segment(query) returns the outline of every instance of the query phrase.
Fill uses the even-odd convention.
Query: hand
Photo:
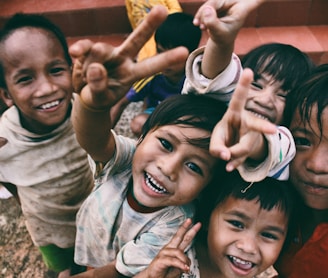
[[[138,274],[135,278],[169,278],[180,277],[182,272],[189,272],[189,258],[183,252],[192,241],[199,230],[201,226],[200,222],[192,226],[191,225],[191,219],[187,219],[183,224],[178,230],[169,243],[165,246],[162,249],[154,259],[150,265],[142,272]]]
[[[167,15],[166,9],[161,6],[155,6],[143,21],[120,46],[116,47],[103,43],[94,43],[88,40],[82,40],[77,42],[70,47],[70,53],[74,60],[73,77],[73,83],[76,93],[79,93],[84,104],[91,108],[100,110],[109,108],[125,95],[134,82],[140,79],[154,74],[163,70],[171,65],[179,63],[185,63],[188,55],[188,51],[185,47],[180,47],[160,54],[137,63],[135,59],[138,52],[151,36],[155,30],[165,19]]]
[[[250,85],[253,79],[253,72],[249,69],[245,69],[240,79],[234,92],[227,111],[221,121],[215,127],[211,136],[210,149],[211,154],[224,160],[229,161],[226,166],[226,171],[232,171],[245,161],[247,158],[258,159],[263,159],[267,151],[267,145],[263,133],[272,134],[276,133],[276,126],[268,121],[260,118],[256,116],[252,113],[244,109],[247,98],[247,94],[250,88]]]
[[[226,42],[227,38],[230,38],[233,42],[237,34],[250,12],[262,4],[266,0],[207,0],[198,10],[194,18],[194,24],[199,27],[203,30],[207,30],[213,42],[218,40]]]

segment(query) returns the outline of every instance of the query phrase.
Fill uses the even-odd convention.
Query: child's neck
[[[206,245],[204,242],[200,241],[200,242],[196,240],[196,247],[197,257],[199,264],[200,277],[213,278],[226,278],[223,274],[219,272],[219,270],[214,269],[212,265],[211,264],[208,254],[208,248],[204,245]]]
[[[305,242],[311,237],[314,231],[319,224],[323,223],[328,222],[328,210],[317,210],[309,208],[308,213],[304,218],[304,222],[301,226],[302,236],[302,241]]]

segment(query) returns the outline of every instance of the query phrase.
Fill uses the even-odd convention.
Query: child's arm
[[[152,75],[176,63],[184,63],[188,52],[184,47],[179,48],[165,52],[138,63],[134,59],[139,50],[148,39],[157,27],[165,20],[167,13],[165,8],[158,6],[152,9],[150,13],[145,19],[120,46],[115,47],[102,43],[93,43],[87,40],[80,41],[71,46],[70,52],[75,61],[73,72],[73,82],[75,90],[79,94],[74,102],[72,116],[72,120],[75,130],[77,138],[82,147],[88,152],[95,161],[107,162],[112,156],[115,150],[115,144],[110,129],[112,125],[109,112],[111,107],[119,100],[123,97],[136,80]]]
[[[234,47],[234,43],[238,33],[250,12],[262,4],[266,0],[232,0],[228,1],[218,0],[209,0],[202,5],[197,12],[194,19],[194,24],[200,26],[200,28],[208,32],[209,36],[204,52],[204,56],[202,61],[201,68],[202,74],[206,77],[212,79],[224,70],[230,63]]]
[[[169,243],[165,246],[162,249],[147,268],[143,271],[136,275],[135,278],[167,278],[180,277],[182,272],[189,272],[189,260],[184,251],[191,243],[201,226],[200,222],[192,226],[191,225],[191,219],[187,219],[183,224],[178,230]]]

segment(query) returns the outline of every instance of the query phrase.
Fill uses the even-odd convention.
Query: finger
[[[178,247],[182,241],[185,234],[186,234],[190,227],[192,223],[192,220],[189,218],[184,221],[184,222],[179,228],[176,233],[172,238],[168,244],[166,246],[170,248],[178,248]]]
[[[130,76],[137,80],[149,76],[153,75],[166,69],[174,65],[185,64],[189,54],[188,50],[184,47],[179,47],[172,49],[144,60],[136,64],[133,69],[133,74]]]
[[[200,229],[201,227],[201,223],[198,222],[189,229],[184,236],[182,242],[179,244],[178,248],[181,250],[185,250],[191,243]]]
[[[262,119],[254,115],[250,112],[248,111],[244,111],[247,113],[249,113],[249,118],[245,116],[247,128],[250,132],[250,130],[258,132],[263,134],[274,134],[277,130],[277,126],[274,124],[268,121],[269,120]]]
[[[243,144],[239,143],[229,148],[231,153],[231,157],[230,161],[226,164],[226,171],[231,172],[243,163],[245,162],[245,161],[248,157],[248,153],[247,148],[245,151],[245,147]]]
[[[76,60],[73,65],[72,77],[73,87],[75,92],[78,93],[79,93],[86,84],[85,80],[84,79],[83,68],[82,63],[78,60]]]
[[[90,64],[95,63],[106,64],[106,67],[110,68],[112,65],[114,69],[118,63],[119,64],[118,60],[117,62],[117,57],[113,57],[117,54],[115,52],[117,48],[109,44],[101,42],[96,42],[98,43],[93,43],[92,47],[89,49],[88,54],[84,59],[83,64],[83,72],[86,72],[87,69]]]
[[[211,136],[209,150],[211,155],[226,161],[230,160],[231,156],[231,154],[229,148],[228,149],[226,142],[225,129],[221,124],[221,120],[215,127],[213,131]],[[223,117],[222,121],[226,120]],[[230,135],[228,133],[228,139]],[[227,132],[229,133],[229,129]]]
[[[231,100],[229,104],[229,110],[235,113],[236,116],[240,116],[245,106],[248,94],[249,88],[250,90],[250,85],[253,80],[253,72],[249,69],[246,68],[243,72],[237,84],[236,88],[234,92]]]
[[[79,58],[79,57],[87,55],[91,48],[93,44],[94,43],[90,40],[86,39],[82,40],[80,40],[71,45],[69,49],[69,52],[73,59],[74,58]]]
[[[168,13],[166,8],[161,5],[157,5],[152,8],[150,12],[141,23],[119,47],[118,46],[119,53],[125,56],[135,57],[143,46],[149,39],[155,31],[161,24],[166,18]]]
[[[103,65],[98,63],[93,63],[91,64],[90,64],[87,70],[87,72],[86,79],[91,91],[94,93],[98,93],[103,92],[107,90],[107,72]]]

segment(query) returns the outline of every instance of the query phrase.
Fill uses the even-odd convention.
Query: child
[[[300,85],[296,91],[288,97],[287,102],[289,119],[291,120],[289,127],[294,137],[297,151],[295,157],[291,163],[290,168],[290,179],[292,183],[304,200],[305,210],[301,213],[302,217],[300,226],[300,230],[289,251],[281,260],[277,266],[278,271],[285,277],[328,277],[327,255],[328,251],[328,165],[327,157],[328,145],[328,63],[317,67],[313,73]]]
[[[205,48],[196,50],[188,59],[186,67],[186,81],[183,92],[214,93],[223,101],[229,102],[234,89],[242,71],[238,57],[232,53],[235,38],[249,12],[264,1],[236,1],[230,5],[224,3],[220,4],[216,1],[209,0],[196,12],[195,23],[208,30],[210,37]],[[244,66],[249,67],[254,71],[253,81],[249,91],[245,107],[250,112],[275,124],[279,125],[284,123],[283,118],[286,95],[308,75],[313,68],[313,64],[305,54],[290,45],[278,44],[267,44],[253,50],[243,59]],[[259,166],[256,162],[255,167],[250,163],[238,168],[243,177],[250,181],[257,181],[269,176],[284,180],[288,178],[288,164],[295,154],[295,149],[293,139],[289,131],[282,126],[278,126],[277,132],[273,135],[265,136],[268,144],[270,156],[262,163],[267,167],[261,167],[261,172],[254,169]],[[212,154],[226,160],[230,160],[226,170],[231,171],[243,162],[239,154],[230,154],[227,149],[218,149],[217,137],[220,137],[219,127],[212,135],[211,152]],[[254,137],[248,142],[256,142],[259,137]],[[247,158],[247,149],[237,151],[244,151]],[[229,142],[231,146],[236,142]],[[238,161],[233,158],[238,156]],[[222,15],[218,18],[217,14]],[[253,171],[253,175],[249,174]]]
[[[54,271],[59,272],[61,277],[76,273],[73,258],[75,235],[75,216],[82,202],[86,198],[93,188],[93,179],[85,151],[81,148],[76,140],[70,118],[72,103],[71,60],[64,35],[57,27],[42,16],[18,14],[8,20],[0,34],[0,91],[2,96],[9,108],[5,111],[0,120],[0,136],[6,138],[7,142],[0,150],[0,182],[12,189],[17,187],[17,192],[28,230],[34,243],[39,249],[47,266]]]
[[[123,98],[115,105],[111,111],[111,115],[114,126],[115,125],[126,106],[132,102],[136,102],[145,100],[145,110],[140,114],[133,118],[130,124],[132,132],[138,137],[141,133],[142,126],[157,105],[166,98],[176,94],[180,94],[182,89],[185,78],[185,62],[168,68],[153,77],[150,81],[146,80],[143,80],[131,88],[124,98]],[[193,25],[193,16],[182,12],[168,15],[167,19],[159,26],[155,33],[155,39],[157,51],[159,53],[180,46],[186,47],[190,53],[198,47],[201,37],[201,30],[197,27]]]
[[[130,22],[131,26],[133,30],[140,24],[149,13],[152,8],[156,5],[160,5],[164,6],[167,10],[169,14],[178,12],[182,12],[182,8],[177,0],[146,0],[148,1],[142,0],[125,0],[125,2],[128,18]],[[138,54],[138,60],[140,61],[152,56],[156,54],[156,46],[153,34],[150,39],[147,41]]]
[[[191,203],[198,195],[224,167],[211,157],[208,150],[211,131],[222,116],[225,110],[225,104],[205,96],[198,95],[179,95],[168,98],[157,107],[145,124],[143,131],[137,145],[134,140],[110,133],[107,135],[109,144],[107,148],[97,151],[92,142],[89,147],[86,141],[83,131],[91,132],[93,123],[90,119],[92,114],[97,117],[97,121],[102,123],[99,127],[103,129],[104,121],[108,122],[108,117],[106,112],[95,113],[87,109],[91,106],[93,110],[97,105],[83,104],[84,100],[89,98],[86,94],[82,94],[81,99],[73,105],[80,104],[73,110],[76,118],[75,125],[82,146],[89,152],[94,161],[101,161],[94,164],[94,168],[101,168],[96,177],[96,187],[80,208],[77,218],[77,231],[75,260],[80,264],[98,268],[115,261],[117,271],[126,276],[133,276],[147,266],[163,245],[167,243],[185,219],[193,216],[193,207]],[[98,134],[97,139],[103,140]],[[103,120],[100,113],[104,116]]]
[[[200,202],[199,219],[202,223],[203,228],[197,236],[195,244],[197,253],[198,265],[191,265],[184,253],[184,249],[199,229],[199,225],[189,229],[190,222],[185,223],[167,246],[163,248],[147,269],[135,277],[142,278],[159,277],[170,277],[170,272],[179,270],[184,273],[181,277],[215,277],[219,278],[240,277],[254,277],[264,271],[276,261],[284,245],[288,243],[290,239],[289,235],[293,232],[297,200],[292,187],[286,182],[276,180],[272,178],[268,178],[256,183],[249,183],[244,181],[237,172],[227,174],[225,181],[216,188],[216,192]],[[208,200],[216,197],[214,204],[210,206]]]

